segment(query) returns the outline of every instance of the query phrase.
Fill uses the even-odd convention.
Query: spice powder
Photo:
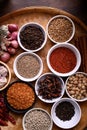
[[[28,54],[23,56],[18,60],[17,65],[17,70],[20,75],[25,78],[30,78],[35,77],[38,73],[40,68],[40,64],[37,58],[36,57],[29,54],[28,56]]]
[[[54,70],[61,73],[66,73],[72,71],[76,65],[76,61],[77,62],[75,54],[69,49],[65,47],[61,47],[56,49],[51,53],[50,58],[50,63]]]

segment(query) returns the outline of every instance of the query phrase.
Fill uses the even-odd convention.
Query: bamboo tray
[[[40,23],[46,30],[46,27],[48,20],[52,17],[56,15],[62,14],[67,16],[71,18],[74,21],[76,29],[76,32],[74,37],[70,43],[74,44],[79,50],[81,54],[82,60],[81,66],[79,70],[87,73],[87,39],[87,26],[83,23],[76,17],[66,12],[55,8],[47,7],[28,7],[21,9],[6,15],[0,18],[0,25],[13,23],[18,24],[19,28],[20,27],[25,23],[34,21]],[[87,101],[86,101],[82,103],[79,103],[81,107],[82,112],[82,116],[80,121],[78,125],[71,130],[83,130],[87,125]],[[43,73],[48,72],[49,70],[46,63],[46,57],[47,53],[51,46],[55,45],[53,44],[48,38],[46,46],[40,51],[36,53],[42,58],[44,66]],[[16,125],[12,125],[9,121],[7,127],[1,127],[2,130],[23,130],[22,125],[22,119],[23,115],[18,115],[14,113],[12,113],[16,120]],[[34,107],[40,107],[46,110],[50,113],[50,112],[52,105],[53,104],[48,104],[44,103],[37,98]],[[12,59],[7,63],[11,70],[12,76],[11,82],[17,79],[13,71],[13,64],[14,58],[20,53],[24,51],[22,49],[21,51],[20,47],[16,55],[10,58]],[[52,130],[59,130],[61,129],[54,124]]]

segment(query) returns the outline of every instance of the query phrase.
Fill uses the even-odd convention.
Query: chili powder
[[[50,63],[54,70],[61,73],[66,73],[72,71],[76,65],[77,59],[76,61],[76,57],[73,51],[65,47],[61,47],[56,49],[51,53],[50,58]]]

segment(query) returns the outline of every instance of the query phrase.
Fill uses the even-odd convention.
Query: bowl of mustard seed
[[[21,48],[26,51],[31,52],[36,52],[40,50],[45,46],[47,39],[47,37],[44,27],[38,23],[34,22],[30,22],[28,23],[27,23],[21,26],[21,27],[18,32],[18,41]]]
[[[17,77],[21,80],[26,82],[30,82],[36,80],[41,74],[43,70],[43,63],[41,59],[37,54],[30,52],[24,52],[20,54],[15,58],[13,66],[14,72]]]
[[[71,18],[68,17],[64,15],[57,15],[53,17],[48,21],[47,27],[46,31],[47,29],[47,33],[50,40],[54,43],[63,43],[68,42],[74,37],[75,31],[75,27],[74,23]]]

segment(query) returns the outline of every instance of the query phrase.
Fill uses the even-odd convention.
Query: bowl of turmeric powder
[[[71,75],[75,73],[79,68],[81,63],[81,56],[79,50],[73,45],[69,43],[68,44],[66,43],[60,43],[58,44],[57,44],[50,48],[49,52],[48,50],[47,59],[47,64],[49,69],[55,74],[62,77],[66,77]]]

